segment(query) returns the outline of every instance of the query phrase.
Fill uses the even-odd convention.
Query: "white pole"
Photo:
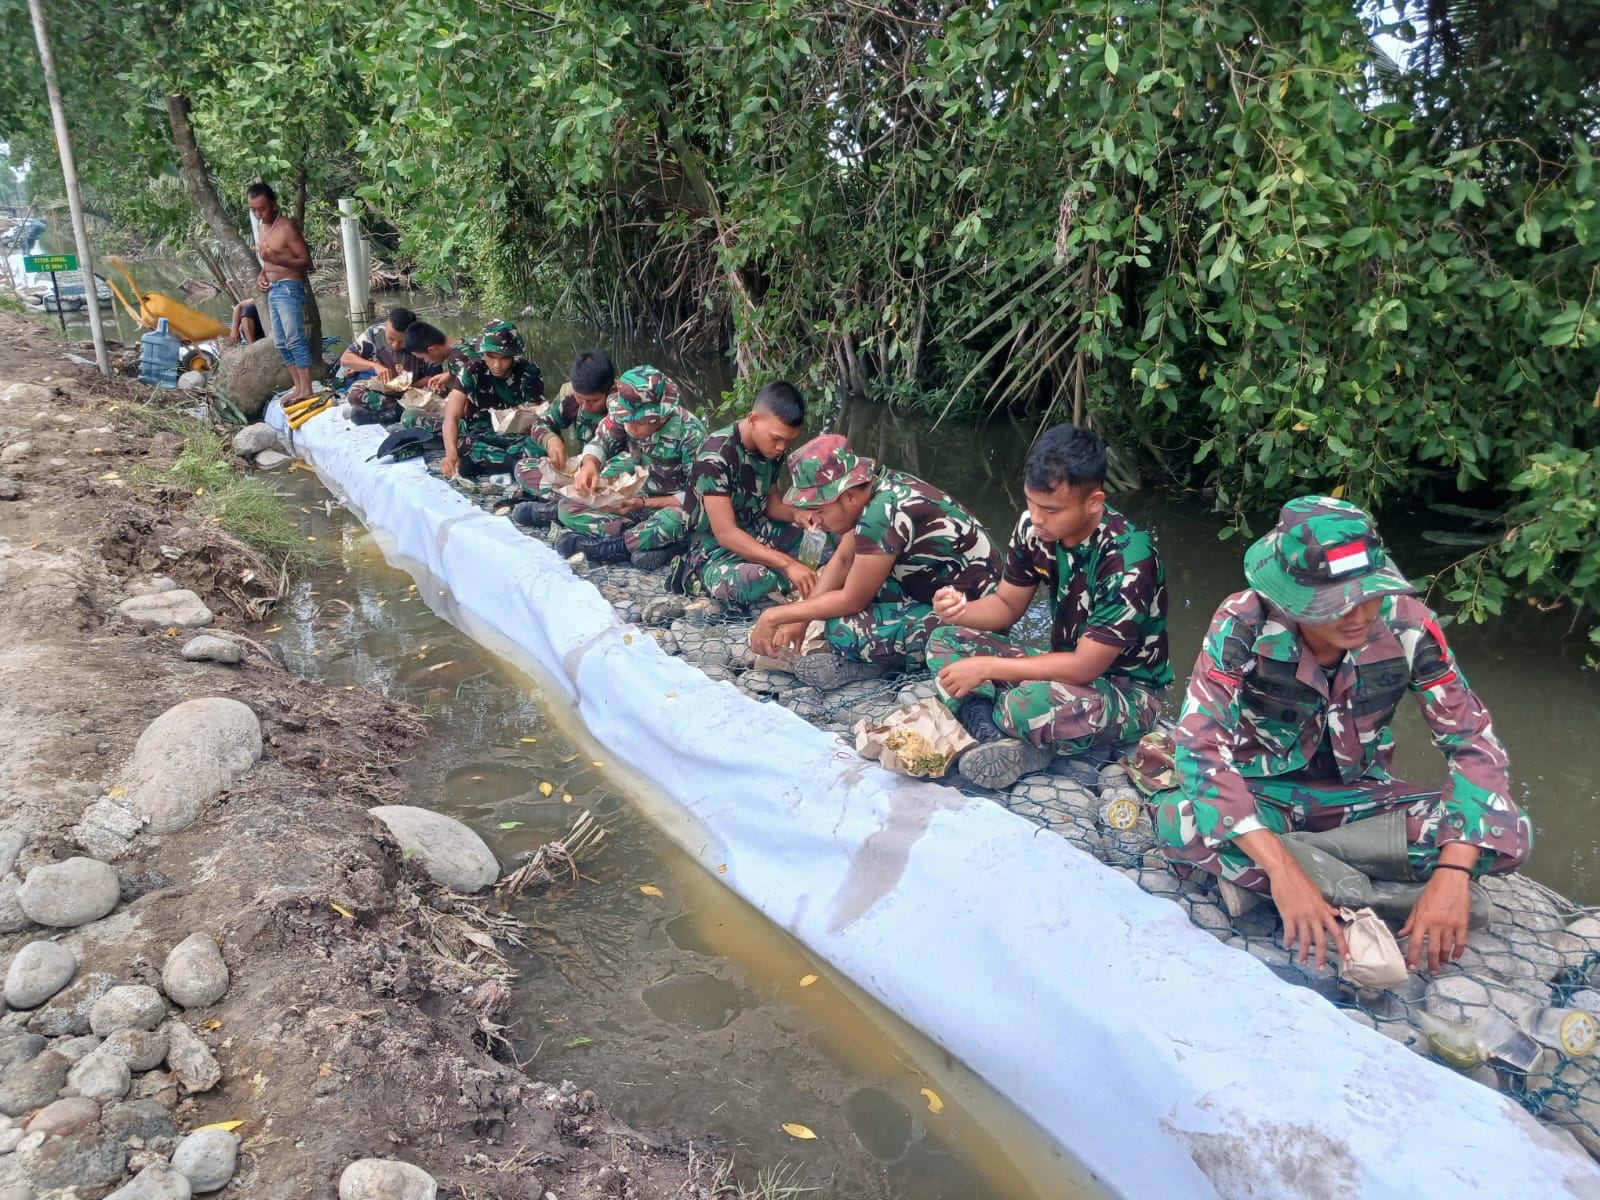
[[[88,239],[68,127],[60,92],[41,0],[28,0],[52,115],[57,145],[65,182],[77,252],[84,279],[86,306],[97,365],[102,374],[109,375],[110,371],[98,303],[98,286]]]
[[[338,202],[349,298],[349,308],[352,324],[358,331],[361,323],[368,316],[370,272],[367,266],[362,242],[358,201],[352,198],[341,198]]]

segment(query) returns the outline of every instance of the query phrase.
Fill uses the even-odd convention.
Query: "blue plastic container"
[[[165,388],[176,388],[177,370],[181,349],[180,339],[169,331],[167,318],[160,318],[156,330],[143,334],[141,341],[139,376],[143,383]]]

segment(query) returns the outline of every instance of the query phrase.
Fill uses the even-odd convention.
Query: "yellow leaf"
[[[525,744],[534,744],[538,742],[538,739],[533,737],[523,737],[518,740]]]
[[[349,920],[354,920],[355,916],[351,911],[336,903],[330,901],[330,908],[338,914]]]
[[[573,801],[573,797],[569,794],[563,793],[563,802],[570,805]]]
[[[1397,377],[1401,375],[1403,372],[1401,363],[1397,362],[1396,361],[1394,370]]]
[[[633,640],[632,633],[624,633],[624,641],[626,645],[631,645]]]
[[[657,898],[664,898],[664,893],[657,887],[653,885],[643,885],[638,889],[645,895]]]
[[[553,784],[548,781],[541,781],[539,788],[540,793],[547,798],[553,794]]]
[[[603,768],[606,764],[602,761],[598,760],[592,760],[591,765],[597,768]]]
[[[1294,432],[1305,432],[1309,430],[1309,426],[1306,422],[1302,421],[1296,423],[1292,428]]]
[[[114,471],[103,474],[100,478],[101,480],[106,481],[116,480],[120,478],[119,474]]]
[[[1330,494],[1334,499],[1342,499],[1346,490],[1345,485],[1341,484],[1333,488]]]
[[[383,606],[387,604],[387,599],[379,599],[377,602],[378,606]]]
[[[197,496],[203,496],[205,493],[205,487],[198,487],[194,494]]]
[[[944,1106],[943,1102],[939,1095],[931,1089],[925,1087],[920,1090],[920,1094],[926,1098],[929,1111],[935,1114],[940,1113]]]
[[[315,541],[318,539],[313,535],[308,535],[306,539],[308,541]]]
[[[119,787],[117,787],[110,790],[109,796],[113,798],[119,797],[126,794],[126,789]]]
[[[171,627],[165,632],[165,636],[170,637],[177,637],[179,632],[176,627]]]
[[[270,634],[281,631],[283,627],[280,625],[276,625],[269,628],[264,631],[265,633]]]
[[[802,1140],[815,1140],[817,1136],[814,1131],[804,1125],[796,1123],[783,1123],[781,1128],[792,1137]]]
[[[799,981],[799,987],[804,988],[812,986],[818,981],[818,976],[814,974],[808,974],[801,977]]]
[[[244,1121],[238,1119],[216,1122],[198,1127],[190,1132],[198,1132],[212,1130],[218,1130],[226,1132],[232,1132],[243,1125]]]
[[[728,866],[725,862],[717,868],[719,873],[725,874],[727,872]]]
[[[1202,380],[1206,379],[1208,374],[1208,363],[1202,362],[1198,369],[1198,377]]]

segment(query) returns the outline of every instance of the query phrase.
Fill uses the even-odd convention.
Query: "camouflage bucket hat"
[[[521,336],[513,323],[501,320],[488,323],[481,332],[478,342],[478,353],[492,353],[521,358],[525,352],[525,346]]]
[[[1284,504],[1275,527],[1249,547],[1245,556],[1245,572],[1249,586],[1292,619],[1311,624],[1329,622],[1369,599],[1393,594],[1412,594],[1416,590],[1389,558],[1369,515],[1352,504],[1327,496],[1305,496]]]
[[[792,483],[785,496],[786,503],[797,508],[818,508],[832,501],[849,488],[868,482],[872,477],[876,464],[874,460],[857,456],[851,450],[846,439],[840,434],[824,434],[813,439],[794,452],[788,460]]]
[[[608,398],[608,411],[611,418],[619,422],[635,422],[665,418],[678,401],[678,392],[674,383],[658,369],[649,365],[633,367],[622,375]]]

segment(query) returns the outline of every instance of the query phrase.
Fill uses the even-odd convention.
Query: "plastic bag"
[[[401,396],[413,386],[413,374],[409,371],[400,371],[393,374],[388,382],[383,381],[375,376],[367,381],[368,390],[375,390]]]
[[[1394,936],[1382,919],[1370,908],[1355,909],[1341,908],[1340,914],[1349,951],[1348,957],[1340,962],[1339,975],[1361,987],[1375,990],[1399,986],[1407,981],[1408,973],[1403,955]]]
[[[857,752],[866,758],[876,760],[889,771],[922,778],[942,778],[959,755],[978,743],[942,703],[930,697],[891,713],[881,724],[871,725],[866,717],[859,720],[853,728]]]

